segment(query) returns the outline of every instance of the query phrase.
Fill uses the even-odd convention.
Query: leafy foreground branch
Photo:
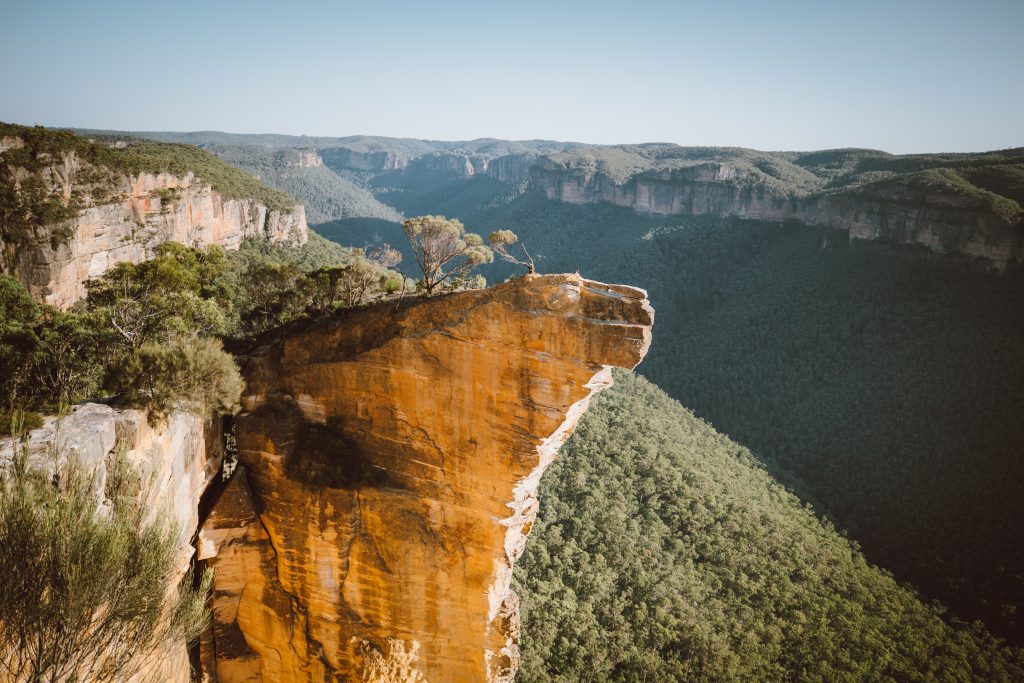
[[[0,678],[16,682],[97,681],[122,681],[145,671],[168,653],[197,637],[209,621],[205,603],[211,577],[207,574],[196,588],[190,571],[177,587],[173,585],[179,566],[180,530],[165,517],[148,524],[138,503],[126,493],[124,484],[116,485],[105,503],[95,488],[95,478],[72,459],[66,470],[53,479],[27,466],[27,455],[21,452],[0,478],[0,566],[7,568],[0,575]],[[113,476],[108,481],[127,482],[131,477]]]

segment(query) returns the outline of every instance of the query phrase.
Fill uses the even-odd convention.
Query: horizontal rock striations
[[[379,187],[427,187],[457,178],[468,180],[483,176],[514,186],[529,186],[548,199],[574,204],[606,203],[647,214],[671,216],[726,216],[764,220],[792,220],[846,231],[851,240],[880,239],[984,259],[1000,268],[1024,259],[1024,198],[1014,180],[1024,162],[1021,149],[962,155],[892,155],[873,150],[827,150],[816,152],[764,152],[742,148],[686,147],[660,143],[602,146],[536,141],[493,141],[439,142],[375,139],[373,152],[342,147],[330,149],[333,168],[380,174]]]
[[[182,178],[167,174],[156,175],[143,173],[134,179],[118,201],[85,208],[65,226],[71,234],[68,241],[53,240],[53,226],[39,226],[27,241],[8,247],[4,268],[18,277],[37,300],[60,307],[67,307],[85,296],[85,281],[99,276],[120,261],[140,262],[152,257],[156,247],[164,242],[173,241],[197,247],[216,245],[235,250],[245,238],[264,238],[272,241],[295,240],[303,244],[308,236],[304,208],[299,204],[289,213],[271,210],[254,200],[226,200],[207,184],[199,182],[189,174]]]
[[[525,276],[488,289],[411,302],[343,312],[260,350],[245,363],[248,385],[236,426],[240,469],[214,505],[200,535],[200,554],[215,569],[214,626],[203,647],[204,673],[215,673],[218,681],[512,681],[518,664],[518,605],[510,586],[513,563],[521,554],[537,511],[537,482],[586,407],[592,393],[610,384],[609,366],[632,368],[645,356],[654,315],[642,290],[593,282],[572,275]]]
[[[708,215],[767,220],[791,220],[847,231],[850,240],[883,239],[902,244],[923,246],[942,253],[959,253],[984,259],[1000,268],[1024,260],[1024,231],[1020,222],[994,212],[988,197],[981,193],[961,192],[954,187],[930,190],[915,185],[914,176],[893,178],[879,183],[845,189],[800,195],[784,193],[756,181],[750,174],[727,163],[706,162],[680,168],[646,171],[618,180],[600,172],[567,169],[545,158],[530,169],[531,184],[549,199],[575,204],[608,203],[648,214],[697,216]]]

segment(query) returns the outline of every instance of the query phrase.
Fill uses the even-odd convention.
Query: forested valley
[[[658,314],[651,354],[637,370],[719,430],[752,450],[778,478],[862,545],[868,558],[968,619],[981,618],[997,633],[1020,643],[1024,637],[1018,612],[1024,605],[1024,551],[1018,541],[1024,514],[1019,495],[1024,478],[1020,447],[1024,440],[1024,423],[1016,415],[1024,401],[1023,317],[1024,273],[989,273],[982,264],[900,245],[847,241],[847,235],[810,226],[733,220],[643,216],[610,206],[571,206],[527,195],[509,204],[467,217],[467,224],[512,227],[535,254],[543,272],[580,270],[597,279],[631,282],[648,289]]]
[[[1020,650],[1001,648],[982,626],[943,621],[941,607],[926,605],[884,571],[868,563],[855,545],[775,481],[748,449],[720,433],[641,376],[616,371],[614,386],[597,397],[543,480],[541,512],[515,576],[523,607],[522,681],[714,681],[1019,680],[1024,674]]]

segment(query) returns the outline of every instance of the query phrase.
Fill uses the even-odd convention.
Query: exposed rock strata
[[[725,163],[709,162],[677,169],[646,172],[632,177],[625,183],[618,183],[603,173],[576,174],[560,171],[548,160],[533,168],[531,181],[547,198],[575,204],[604,202],[633,209],[639,212],[664,215],[735,215],[749,218],[778,219],[793,213],[794,205],[792,201],[752,184],[744,185],[742,175],[733,167]]]
[[[364,171],[387,171],[403,169],[409,164],[409,157],[391,151],[359,151],[343,147],[317,149],[324,162],[329,166]]]
[[[152,257],[157,246],[167,240],[199,247],[216,244],[235,250],[246,237],[260,237],[272,241],[293,240],[303,244],[307,238],[307,226],[303,207],[297,204],[291,212],[272,210],[255,200],[225,199],[207,184],[198,181],[190,174],[180,178],[170,174],[142,174],[125,182],[121,196],[109,203],[103,203],[81,210],[76,218],[59,225],[40,226],[16,244],[0,244],[0,268],[18,277],[38,301],[65,308],[85,296],[85,281],[101,275],[120,261],[140,262]],[[53,238],[58,230],[65,230],[71,235],[68,241]],[[74,175],[75,165],[72,159],[68,176]]]
[[[168,514],[180,527],[179,571],[174,583],[188,570],[194,551],[191,541],[198,529],[200,497],[219,472],[222,457],[220,420],[205,422],[190,413],[175,413],[161,426],[150,425],[144,413],[136,410],[116,410],[101,404],[83,404],[62,420],[48,417],[43,427],[30,433],[29,466],[58,473],[72,456],[94,473],[98,492],[105,491],[107,479],[119,454],[123,453],[124,462],[137,480],[137,496],[153,520],[159,514]],[[151,667],[138,676],[138,681],[155,680],[177,683],[188,683],[190,667],[188,653],[183,642],[180,647],[157,658]],[[0,440],[0,468],[8,464],[16,446],[11,440]]]
[[[518,606],[510,585],[512,564],[521,554],[537,511],[539,479],[589,403],[590,394],[610,384],[609,366],[634,367],[649,346],[653,313],[642,291],[565,276],[523,277],[490,289],[411,302],[397,312],[389,306],[349,311],[260,351],[245,365],[248,386],[236,427],[241,470],[215,504],[200,534],[200,553],[215,568],[214,630],[204,643],[204,660],[220,681],[511,681],[518,665]]]
[[[571,172],[544,158],[531,169],[531,183],[549,199],[575,204],[606,203],[656,215],[715,215],[767,220],[793,220],[847,231],[850,240],[885,239],[899,243],[924,246],[943,253],[960,253],[988,260],[999,268],[1024,259],[1024,238],[1020,227],[993,213],[982,201],[968,195],[924,193],[900,182],[891,182],[880,188],[862,188],[797,197],[784,197],[754,183],[729,163],[708,162],[682,168],[640,173],[621,183],[600,172]]]
[[[1024,260],[1024,238],[1020,225],[1014,225],[994,214],[978,200],[968,196],[949,194],[926,194],[895,183],[884,192],[855,190],[817,196],[801,201],[795,217],[804,222],[847,231],[850,239],[883,239],[898,243],[923,246],[941,253],[960,253],[989,261],[999,268]]]

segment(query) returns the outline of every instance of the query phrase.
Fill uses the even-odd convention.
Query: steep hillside
[[[139,262],[152,256],[157,245],[170,240],[196,246],[215,244],[235,249],[245,237],[258,237],[274,241],[305,241],[307,228],[303,207],[287,194],[263,185],[256,178],[194,147],[124,139],[89,140],[69,132],[0,124],[0,268],[24,282],[37,299],[66,308],[84,295],[84,281],[101,274],[121,261]]]
[[[924,605],[915,594],[866,561],[859,550],[774,481],[746,449],[722,435],[641,377],[616,371],[616,384],[597,398],[541,484],[541,511],[525,554],[516,571],[518,591],[523,597],[523,663],[519,681],[733,681],[946,680],[1012,681],[1024,678],[1024,662],[1019,651],[1004,649],[979,626],[947,625],[938,609]]]
[[[326,168],[317,151],[287,148],[278,149],[247,146],[206,145],[204,149],[231,164],[249,172],[268,185],[288,193],[303,202],[308,220],[314,224],[357,217],[396,221],[402,220],[401,214],[393,208],[378,201],[372,193]]]

